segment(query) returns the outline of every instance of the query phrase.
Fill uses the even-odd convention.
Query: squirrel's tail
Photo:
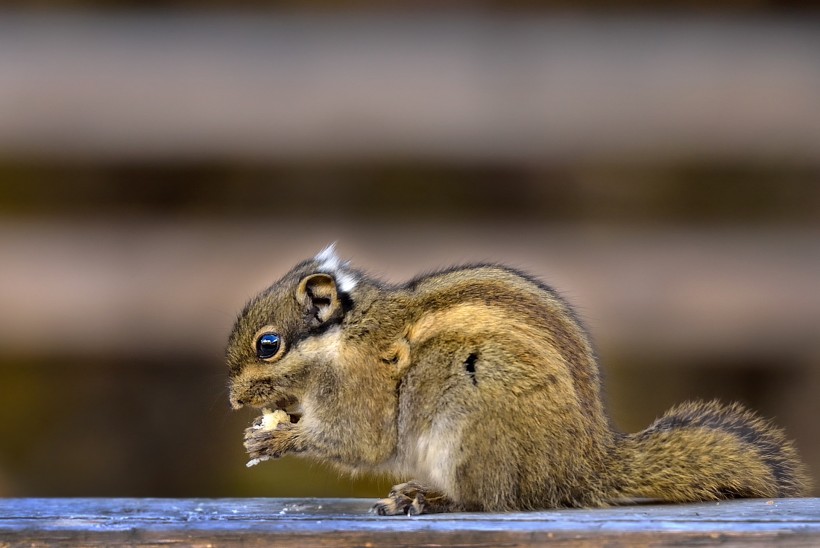
[[[793,445],[780,429],[738,404],[727,405],[714,401],[685,403],[670,410],[644,431],[622,437],[615,451],[614,467],[623,468],[615,476],[619,484],[613,486],[620,497],[657,499],[675,502],[688,502],[743,497],[792,497],[805,495],[810,488],[810,478]]]

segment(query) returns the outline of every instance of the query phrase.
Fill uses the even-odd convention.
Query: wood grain
[[[90,546],[111,545],[261,545],[292,546],[388,545],[531,546],[545,543],[630,546],[660,543],[693,544],[720,544],[727,546],[780,544],[798,546],[820,543],[820,499],[743,500],[684,505],[634,505],[592,510],[555,510],[538,512],[478,514],[465,513],[410,517],[379,517],[368,512],[372,499],[32,499],[0,499],[0,546],[73,543]]]

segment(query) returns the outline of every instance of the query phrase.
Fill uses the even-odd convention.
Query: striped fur
[[[235,324],[227,349],[232,405],[301,408],[299,419],[262,438],[257,429],[246,432],[246,446],[253,459],[296,453],[326,461],[352,473],[373,472],[419,480],[400,485],[375,507],[381,514],[459,510],[515,510],[569,506],[600,506],[622,498],[646,497],[678,502],[736,497],[798,496],[807,492],[809,480],[792,444],[779,429],[736,404],[690,403],[674,408],[641,433],[626,435],[612,432],[601,401],[598,366],[590,340],[571,307],[550,286],[511,268],[489,264],[460,266],[420,276],[402,285],[392,286],[364,274],[337,258],[332,247],[298,266],[247,304]],[[256,357],[256,336],[273,331],[283,339],[278,355],[262,360]]]

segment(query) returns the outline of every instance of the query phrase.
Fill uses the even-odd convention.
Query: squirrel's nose
[[[239,398],[231,398],[230,401],[230,406],[233,410],[237,410],[243,407],[246,402],[247,404],[246,400]]]

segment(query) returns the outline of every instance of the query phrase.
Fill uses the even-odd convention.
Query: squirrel
[[[373,507],[379,515],[412,514],[458,511],[502,511],[573,507],[598,507],[640,498],[679,503],[743,497],[793,497],[806,495],[810,484],[806,468],[781,430],[737,403],[689,402],[673,408],[640,433],[624,435],[612,429],[601,401],[598,363],[588,335],[570,305],[551,287],[517,270],[492,263],[460,266],[425,274],[400,285],[389,285],[340,260],[332,244],[312,259],[304,261],[247,303],[235,322],[226,351],[231,406],[273,407],[289,414],[272,429],[261,428],[261,416],[245,433],[245,446],[253,463],[286,455],[310,456],[353,474],[368,472],[415,480],[398,485]]]

